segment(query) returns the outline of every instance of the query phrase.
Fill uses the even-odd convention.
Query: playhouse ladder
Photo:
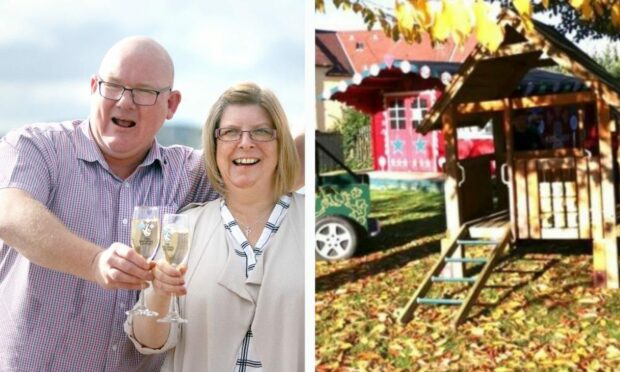
[[[499,239],[490,240],[469,238],[468,226],[464,225],[450,245],[443,253],[424,279],[422,283],[403,310],[398,321],[404,324],[412,319],[413,313],[418,304],[433,305],[461,305],[451,325],[455,328],[459,326],[465,319],[469,310],[474,303],[502,253],[510,243],[511,237],[510,229],[505,229]],[[464,299],[448,298],[424,298],[435,282],[464,283],[473,284]],[[451,278],[439,276],[448,263],[455,262],[485,264],[478,275],[473,277]],[[459,246],[489,246],[493,248],[486,257],[466,258],[450,258]]]

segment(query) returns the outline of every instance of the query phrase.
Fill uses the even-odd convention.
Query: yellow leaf
[[[543,347],[534,355],[534,359],[537,360],[545,359],[547,358],[547,354]]]
[[[482,0],[477,0],[474,4],[474,13],[476,21],[476,35],[478,42],[491,51],[496,51],[503,40],[504,36],[504,32],[503,28],[499,26],[496,20],[491,18],[490,13],[491,9],[489,4]]]
[[[433,20],[433,16],[429,6],[427,0],[410,0],[414,8],[414,16],[416,21],[419,25],[425,29],[428,29],[431,25]]]
[[[451,31],[451,22],[445,1],[445,0],[442,3],[441,11],[440,9],[435,16],[435,21],[431,28],[431,36],[434,41],[445,41],[449,35]]]
[[[542,0],[542,3],[545,9],[548,9],[549,5],[549,0]]]
[[[380,322],[385,322],[386,318],[387,320],[388,314],[384,313],[379,313],[378,312],[377,317]]]
[[[611,345],[607,347],[606,351],[606,355],[607,359],[616,360],[620,359],[620,350],[614,346],[612,345]]]
[[[443,345],[448,342],[448,338],[445,338],[441,340],[440,341],[435,343],[434,347],[439,347]]]
[[[410,357],[416,359],[422,356],[422,354],[414,345],[409,354]]]
[[[374,327],[373,328],[370,332],[371,335],[377,333],[382,333],[385,331],[386,327],[384,324],[379,324]]]
[[[463,45],[465,41],[471,32],[472,28],[471,17],[471,12],[468,6],[466,6],[464,1],[445,0],[444,7],[446,10],[446,16],[449,20],[452,31],[452,37],[456,45]]]
[[[413,7],[409,2],[401,2],[396,0],[395,5],[395,14],[398,26],[401,32],[404,30],[408,31],[412,29],[414,24],[414,20]]]
[[[325,8],[323,0],[315,0],[315,11],[322,12],[320,13],[325,13]]]
[[[471,329],[471,333],[472,335],[480,337],[484,335],[484,329],[478,327]]]
[[[588,370],[592,370],[596,371],[600,369],[600,364],[595,358],[588,366]]]
[[[593,5],[593,6],[597,16],[602,16],[607,6],[608,5],[604,5],[597,1],[594,1],[596,2],[590,4]]]
[[[561,340],[566,339],[566,335],[565,335],[559,331],[556,331],[554,334],[554,338]]]
[[[581,315],[581,317],[585,319],[593,318],[597,318],[598,316],[599,315],[595,312],[588,312]]]
[[[579,303],[588,304],[594,304],[599,302],[600,300],[599,298],[595,297],[586,297],[582,298],[578,301]]]
[[[620,27],[620,3],[617,3],[613,5],[611,11],[611,18],[612,24],[616,27]]]
[[[581,8],[584,1],[585,0],[569,0],[569,3],[577,10],[579,10]]]
[[[530,17],[532,13],[532,5],[530,0],[513,0],[513,4],[520,15]]]
[[[583,347],[578,347],[573,355],[578,356],[585,356],[589,355],[589,352]],[[583,343],[581,342],[578,343],[583,344],[585,344],[587,347],[587,342],[586,344],[584,340]]]
[[[591,5],[590,0],[584,0],[584,1],[581,8],[582,17],[581,18],[585,20],[591,20],[593,17],[594,13]]]

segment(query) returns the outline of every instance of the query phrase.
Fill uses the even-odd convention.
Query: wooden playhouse
[[[454,326],[462,323],[501,254],[512,246],[517,248],[521,240],[583,239],[593,241],[593,282],[596,287],[618,288],[617,220],[618,166],[616,110],[620,103],[620,84],[586,54],[554,29],[535,20],[533,30],[528,30],[514,13],[507,11],[499,19],[506,33],[503,44],[492,54],[477,45],[417,128],[423,134],[440,128],[445,142],[445,198],[447,222],[447,236],[442,247],[442,255],[401,313],[400,322],[408,322],[418,304],[447,304],[460,306],[454,321]],[[458,128],[483,125],[491,120],[493,127],[494,156],[462,159],[457,150]],[[522,79],[539,67],[561,66],[580,82],[557,82],[541,91],[522,89]],[[467,296],[460,299],[424,298],[434,282],[458,281],[471,283]],[[491,246],[487,257],[467,257],[465,248],[472,245]],[[463,277],[463,265],[481,263],[482,269],[475,278]],[[491,172],[490,161],[497,165]],[[493,185],[493,178],[500,181]]]

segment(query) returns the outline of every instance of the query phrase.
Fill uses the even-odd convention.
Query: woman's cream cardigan
[[[266,372],[289,371],[304,371],[304,196],[294,192],[289,210],[278,231],[246,280],[240,258],[227,244],[219,206],[219,199],[189,210],[192,240],[186,277],[187,295],[179,299],[181,314],[190,322],[180,327],[173,325],[167,341],[161,349],[151,349],[143,346],[133,338],[132,320],[130,316],[125,324],[125,330],[139,351],[144,354],[168,352],[162,371],[232,371],[236,360],[236,355],[247,330],[252,326],[255,348]],[[258,293],[257,301],[253,302],[251,292]]]

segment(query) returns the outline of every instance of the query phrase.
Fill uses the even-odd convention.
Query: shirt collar
[[[78,127],[76,142],[76,148],[77,158],[89,162],[95,162],[97,161],[107,168],[108,166],[101,151],[93,138],[90,128],[90,120],[83,120]],[[150,149],[145,158],[139,166],[148,166],[152,164],[157,160],[160,164],[165,164],[162,155],[162,148],[155,138]]]
[[[83,120],[79,125],[76,134],[76,150],[77,158],[83,160],[90,162],[98,161],[103,164],[105,164],[105,160],[104,160],[100,150],[92,137],[90,130],[89,120]]]

